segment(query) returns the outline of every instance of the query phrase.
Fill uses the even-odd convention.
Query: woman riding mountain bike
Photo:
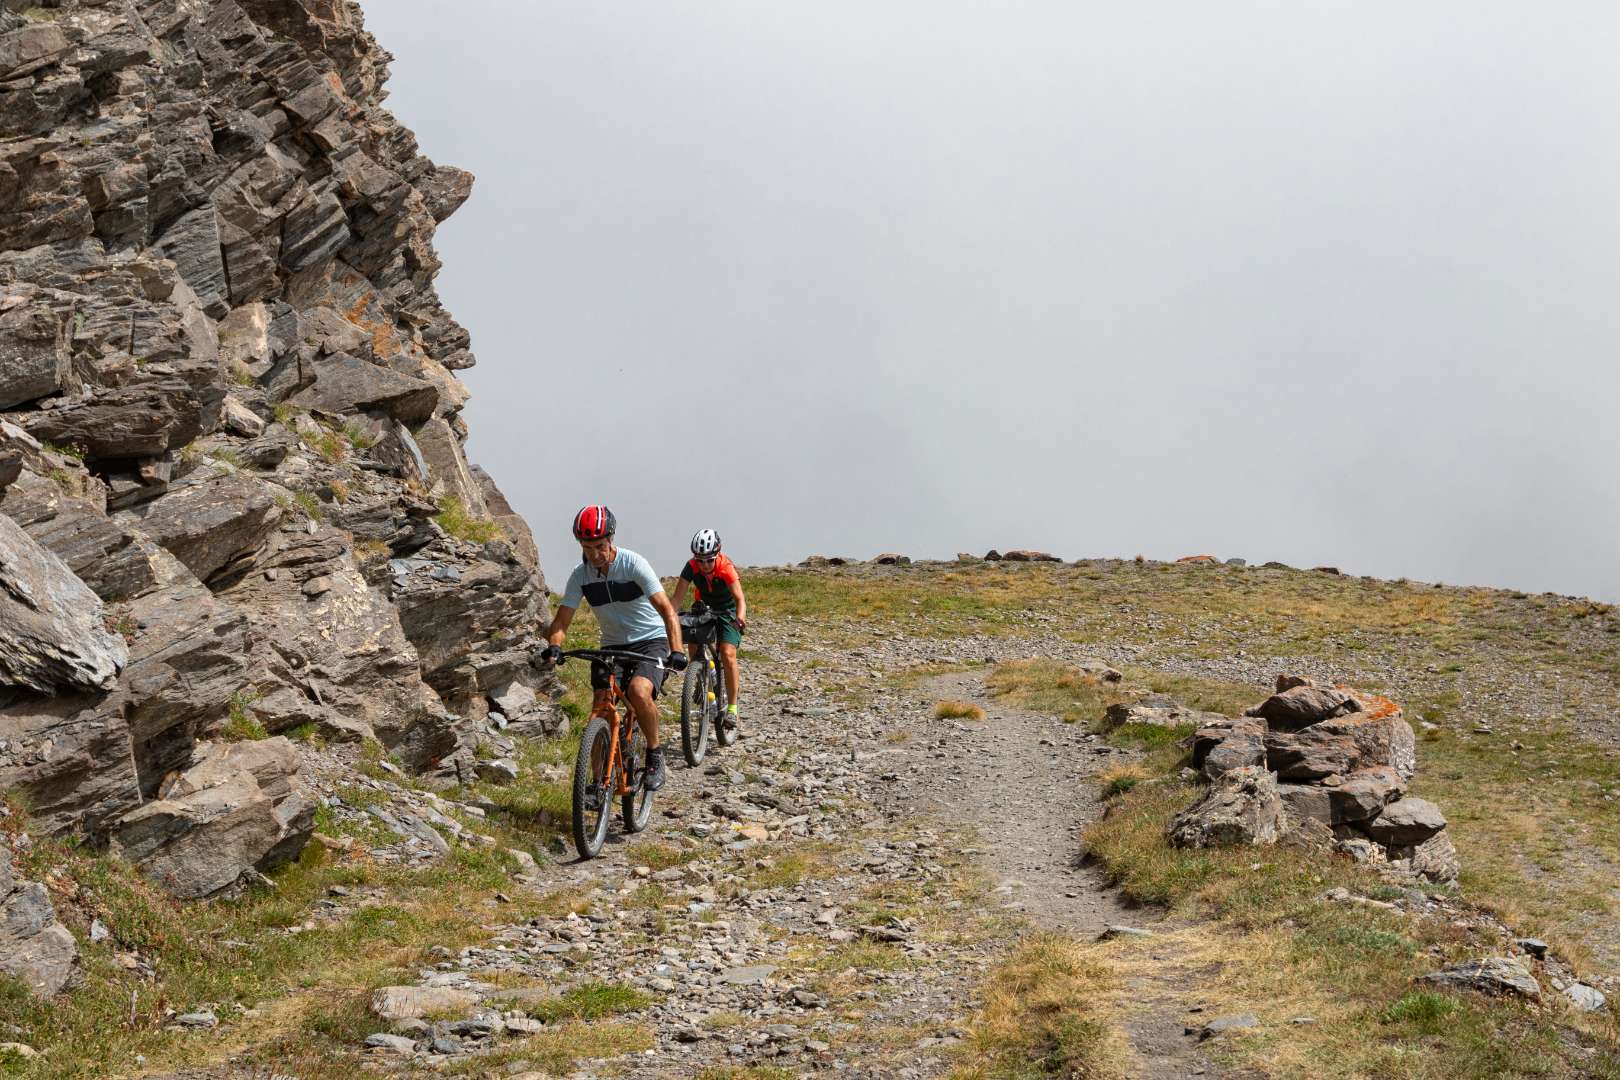
[[[689,611],[680,615],[683,638],[690,652],[681,694],[680,715],[683,754],[689,766],[698,766],[704,759],[712,732],[720,746],[731,745],[737,734],[735,722],[723,724],[724,707],[720,702],[720,673],[717,664],[717,638],[721,623],[702,601],[696,601]]]
[[[707,606],[717,625],[717,650],[723,668],[727,703],[716,734],[723,746],[731,740],[725,736],[737,726],[740,682],[737,654],[747,622],[747,602],[737,568],[721,550],[721,539],[714,530],[705,528],[695,533],[690,543],[692,557],[683,568],[673,596],[674,606],[679,609],[690,586],[695,589],[697,599]]]

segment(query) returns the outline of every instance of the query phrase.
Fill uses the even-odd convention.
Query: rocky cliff
[[[286,791],[286,745],[243,761],[217,751],[221,734],[319,733],[330,741],[377,737],[404,765],[446,775],[470,769],[475,738],[491,719],[548,731],[556,721],[544,677],[530,662],[547,597],[532,538],[486,474],[464,456],[466,390],[454,373],[474,363],[467,335],[435,293],[434,229],[470,195],[471,175],[430,161],[382,104],[388,60],[346,0],[3,0],[0,20],[0,789],[20,790],[36,824],[54,832],[79,830],[161,865],[187,832],[211,823],[242,846],[239,861],[267,865],[294,853],[308,829],[308,801]],[[180,890],[204,894],[220,884],[213,878]]]

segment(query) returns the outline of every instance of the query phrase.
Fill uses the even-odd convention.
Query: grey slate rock
[[[1419,981],[1455,989],[1469,990],[1488,994],[1537,998],[1541,995],[1541,986],[1521,961],[1507,957],[1489,957],[1483,959],[1464,962],[1442,970],[1419,976]]]
[[[57,556],[37,543],[10,518],[0,514],[0,686],[22,687],[39,692],[110,689],[130,658],[122,637],[106,628],[103,601]]]

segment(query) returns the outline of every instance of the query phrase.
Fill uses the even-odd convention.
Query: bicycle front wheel
[[[653,799],[653,793],[644,787],[645,761],[647,742],[634,717],[627,715],[622,722],[628,726],[629,735],[623,742],[625,760],[624,765],[624,774],[628,779],[629,792],[621,797],[621,808],[624,830],[628,833],[637,833],[646,828],[651,814]]]
[[[600,717],[591,717],[582,734],[574,771],[572,805],[572,822],[575,845],[581,859],[588,860],[599,854],[607,836],[612,801],[617,782],[617,767],[610,771],[612,734],[606,721]]]
[[[688,765],[694,767],[699,766],[706,754],[710,731],[710,713],[708,697],[708,669],[705,653],[701,649],[695,650],[684,676],[681,704],[681,727],[683,755]]]

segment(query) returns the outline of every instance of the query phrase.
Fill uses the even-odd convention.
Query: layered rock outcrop
[[[1193,764],[1217,785],[1215,791],[1186,812],[1172,828],[1172,840],[1183,846],[1200,846],[1240,832],[1216,828],[1203,820],[1213,814],[1215,826],[1229,819],[1272,818],[1274,803],[1282,813],[1283,830],[1248,830],[1255,837],[1242,842],[1269,843],[1291,824],[1358,859],[1437,881],[1455,881],[1460,868],[1439,807],[1405,794],[1416,771],[1415,733],[1395,703],[1377,695],[1285,674],[1278,678],[1274,694],[1238,718],[1211,717],[1190,737]],[[1256,773],[1269,773],[1269,785],[1242,781]]]
[[[21,788],[38,825],[110,839],[185,895],[210,895],[243,870],[272,865],[309,832],[278,785],[207,744],[235,709],[274,735],[310,724],[332,739],[378,738],[410,766],[457,775],[472,768],[472,737],[490,711],[543,732],[557,725],[548,676],[532,664],[535,627],[550,615],[533,539],[488,475],[467,462],[459,370],[474,363],[468,336],[435,293],[434,229],[469,196],[472,176],[431,162],[382,105],[387,59],[348,0],[47,0],[0,4],[0,788]],[[176,870],[175,851],[230,849],[232,857]]]

